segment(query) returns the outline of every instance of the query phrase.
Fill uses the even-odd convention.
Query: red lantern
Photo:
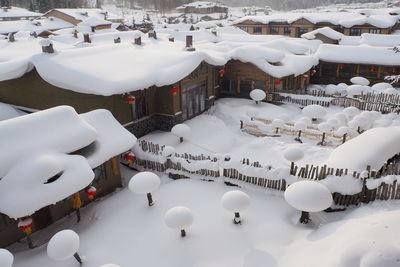
[[[128,164],[129,164],[136,159],[136,156],[131,152],[127,152],[129,153],[125,153],[123,156],[124,160],[128,162]]]
[[[97,191],[97,189],[93,186],[87,186],[89,187],[85,188],[84,192],[88,198],[88,199],[93,200],[95,195],[96,195]]]
[[[179,88],[175,87],[174,87],[170,90],[174,97],[179,91]]]
[[[136,99],[134,96],[130,95],[128,95],[127,98],[128,104],[132,104]]]
[[[275,86],[279,86],[281,83],[281,81],[280,80],[276,80],[274,83]]]
[[[218,73],[221,78],[224,77],[225,73],[225,69],[224,68],[220,70],[219,71]]]
[[[339,69],[343,69],[344,68],[344,64],[339,64]]]
[[[370,71],[373,72],[377,69],[376,68],[375,66],[370,66]]]
[[[29,218],[21,219],[20,219],[18,223],[18,227],[26,234],[28,235],[32,233],[32,231],[33,221],[31,217],[27,217]]]

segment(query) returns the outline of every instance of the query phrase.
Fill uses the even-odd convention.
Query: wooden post
[[[186,38],[186,50],[189,51],[195,51],[195,48],[193,46],[193,36],[191,35],[187,35]]]
[[[185,237],[186,235],[186,231],[183,229],[181,229],[181,237]]]
[[[140,36],[136,38],[134,40],[135,45],[141,45],[141,36]]]
[[[301,211],[300,223],[306,224],[309,223],[310,219],[309,216],[309,212],[303,211]]]
[[[173,36],[170,36],[169,38],[169,42],[174,42],[174,40],[175,40]]]
[[[236,224],[241,224],[240,216],[239,212],[235,212],[234,215],[233,223]]]
[[[154,204],[152,197],[152,194],[151,193],[147,193],[148,204],[149,206],[153,206]]]
[[[73,255],[74,257],[79,263],[81,266],[83,264],[82,260],[78,253],[77,252]]]
[[[346,141],[347,134],[346,133],[343,135],[342,142],[343,143],[347,142]]]

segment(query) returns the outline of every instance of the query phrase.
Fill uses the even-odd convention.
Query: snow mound
[[[284,155],[285,159],[286,159],[291,162],[296,162],[300,160],[304,157],[304,153],[301,149],[293,147],[291,148],[289,148],[284,151]]]
[[[260,89],[255,89],[251,91],[250,94],[251,99],[253,99],[255,101],[263,101],[261,100],[265,99],[266,95],[265,91],[264,91]]]
[[[354,77],[349,80],[353,83],[353,84],[367,86],[370,84],[369,80],[363,77]]]
[[[64,230],[55,234],[50,240],[47,246],[47,253],[50,258],[57,261],[61,260],[65,260],[71,257],[78,251],[80,242],[78,234],[71,230]]]
[[[330,207],[333,201],[331,192],[329,190],[326,186],[320,183],[312,181],[301,181],[290,185],[286,190],[284,194],[285,200],[292,206],[296,209],[301,211],[312,212],[318,212],[326,209]]]
[[[179,230],[188,228],[192,225],[194,218],[192,212],[186,207],[181,206],[177,206],[172,208],[167,211],[164,217],[165,222],[167,226],[173,229]]]
[[[302,113],[310,118],[314,118],[318,119],[319,118],[323,118],[327,113],[326,109],[323,107],[319,105],[309,105],[305,107],[304,107],[302,111]]]
[[[241,191],[237,190],[233,190],[226,193],[222,196],[221,201],[222,204],[225,209],[232,212],[240,212],[248,208],[250,204],[250,197],[245,193]]]
[[[132,177],[129,183],[129,189],[133,192],[141,194],[146,194],[151,192],[155,190],[159,187],[160,183],[160,178],[155,174],[151,172],[140,172]]]
[[[3,267],[12,267],[14,259],[14,257],[8,250],[0,248],[0,266]]]
[[[190,136],[191,130],[189,126],[185,124],[176,124],[171,130],[171,131],[174,135],[178,137],[182,137],[186,139],[187,138]]]

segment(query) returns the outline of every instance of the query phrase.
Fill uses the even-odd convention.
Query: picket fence
[[[229,168],[223,169],[222,177],[219,170],[204,168],[193,171],[186,168],[179,162],[174,162],[174,157],[178,159],[184,159],[187,164],[195,163],[199,161],[210,161],[210,163],[217,163],[217,158],[209,155],[192,155],[188,153],[176,154],[163,162],[149,159],[148,155],[157,157],[161,156],[162,151],[165,146],[143,140],[139,142],[140,152],[146,154],[146,159],[137,158],[130,167],[168,173],[170,177],[175,179],[188,178],[195,175],[214,180],[223,178],[227,184],[240,186],[251,185],[261,188],[265,188],[283,191],[289,186],[285,179],[269,179],[246,175],[236,168]],[[345,169],[335,168],[331,168],[325,165],[321,166],[307,165],[301,167],[291,163],[290,174],[300,180],[323,180],[330,176],[339,176],[349,175],[358,180],[362,183],[362,190],[356,194],[350,195],[345,195],[337,192],[333,193],[333,198],[336,208],[365,203],[377,200],[381,200],[400,199],[400,186],[395,178],[391,183],[381,182],[378,186],[371,190],[367,186],[368,181],[372,181],[389,175],[400,175],[400,156],[397,155],[391,159],[379,170],[373,170],[369,167],[362,173]],[[248,158],[244,158],[240,163],[248,168],[258,168],[269,169],[272,167],[267,166],[263,166],[258,162],[251,162]]]

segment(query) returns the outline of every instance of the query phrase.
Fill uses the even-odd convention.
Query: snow
[[[1,248],[0,249],[0,266],[5,267],[12,267],[14,259],[14,257],[8,250]]]
[[[368,86],[370,84],[369,80],[363,77],[354,77],[350,79],[351,82],[356,85]]]
[[[265,100],[266,94],[263,90],[259,89],[255,89],[251,91],[250,94],[251,99],[253,99],[255,101],[262,101],[264,98]]]
[[[185,139],[189,137],[191,132],[191,129],[188,125],[184,124],[178,124],[174,126],[173,126],[171,130],[172,133],[176,136],[180,138],[184,138]]]
[[[323,122],[323,123],[318,124],[318,128],[321,132],[326,133],[328,133],[332,130],[332,126],[328,123]]]
[[[105,19],[105,14],[107,14],[107,20],[122,20],[124,19],[110,12],[105,11],[105,10],[93,8],[80,9],[72,8],[56,8],[58,9],[53,9],[55,10],[68,15],[78,20],[83,21],[87,19],[88,18],[93,17],[101,19]],[[45,15],[48,13],[44,14]]]
[[[233,190],[228,192],[227,192],[222,196],[221,201],[224,208],[229,211],[234,212],[241,212],[247,209],[250,205],[250,198],[245,192],[238,190]]]
[[[306,39],[311,40],[316,39],[316,35],[319,34],[323,35],[333,40],[337,40],[338,41],[342,39],[343,38],[343,34],[332,29],[333,28],[327,27],[323,27],[317,29],[301,35],[301,37]]]
[[[330,207],[332,203],[332,195],[328,188],[324,185],[320,183],[312,181],[301,181],[290,185],[286,190],[284,194],[285,200],[292,206],[296,209],[301,211],[312,212],[318,212],[326,209]]]
[[[191,210],[186,207],[182,206],[178,206],[170,209],[165,213],[164,219],[167,226],[173,229],[179,230],[184,229],[186,229],[192,225],[194,220],[193,214],[192,214]]]
[[[54,31],[56,30],[72,28],[74,25],[58,18],[43,18],[45,19],[40,19],[32,21],[28,20],[5,21],[1,21],[0,26],[0,34],[4,34],[20,32],[25,31],[31,32],[35,32],[39,34],[44,31]]]
[[[165,146],[162,152],[162,156],[166,157],[170,157],[174,155],[176,150],[171,146]]]
[[[80,242],[78,234],[72,230],[63,230],[54,235],[50,240],[47,246],[47,253],[50,258],[57,261],[65,260],[71,257],[78,251]]]
[[[305,107],[304,107],[302,111],[302,113],[312,119],[316,119],[323,118],[326,114],[327,113],[324,107],[323,107],[319,105],[309,105]]]
[[[109,111],[99,110],[87,113],[79,116],[72,107],[60,106],[54,108],[7,120],[0,122],[0,141],[2,149],[0,153],[0,211],[13,218],[18,218],[30,215],[41,208],[57,202],[84,188],[90,184],[94,177],[93,169],[107,160],[129,149],[134,145],[136,138],[124,129],[112,116]],[[46,182],[55,175],[59,175],[58,179],[50,183]],[[84,156],[69,154],[81,150]],[[116,140],[113,134],[117,134],[121,137]]]
[[[369,45],[369,46],[386,47],[391,47],[396,46],[400,44],[400,35],[390,34],[375,34],[365,33],[361,35],[360,44]]]
[[[33,12],[23,8],[11,6],[13,7],[9,8],[8,8],[6,12],[1,8],[0,11],[0,18],[11,18],[34,17],[38,17],[42,15],[41,13]]]
[[[358,179],[356,179],[351,175],[336,176],[332,175],[328,175],[326,178],[320,181],[323,184],[333,193],[335,192],[339,192],[344,195],[350,195],[357,194],[361,192],[363,187],[362,180]]]
[[[79,23],[78,22],[78,26],[88,26],[93,27],[105,25],[111,25],[111,22],[97,17],[90,17],[86,19]]]
[[[360,172],[366,169],[368,165],[373,169],[379,170],[388,159],[399,153],[400,149],[399,143],[398,141],[400,137],[400,129],[397,127],[389,127],[385,128],[373,128],[350,140],[333,150],[326,163],[329,167],[347,169]]]
[[[228,7],[220,3],[211,2],[203,1],[195,1],[178,7],[175,9],[183,9],[187,7],[203,8],[220,7]]]
[[[140,172],[132,177],[129,183],[129,189],[133,192],[141,194],[146,194],[152,192],[157,189],[160,185],[160,178],[155,174],[151,172]]]
[[[7,104],[1,103],[0,101],[0,121],[15,118],[25,114],[24,113]]]
[[[301,149],[294,147],[290,147],[284,151],[284,155],[285,159],[286,159],[291,162],[296,162],[300,160],[304,157],[304,153]]]

